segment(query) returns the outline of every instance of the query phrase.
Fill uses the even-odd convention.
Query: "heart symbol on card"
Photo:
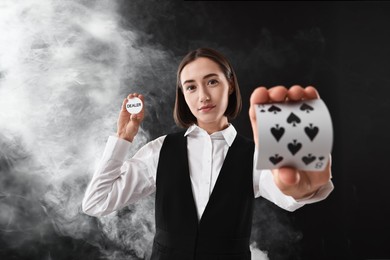
[[[272,113],[277,114],[279,112],[281,112],[281,109],[278,107],[274,105],[273,105],[267,110],[270,112],[274,112]]]
[[[309,112],[314,110],[314,108],[309,105],[308,105],[305,103],[303,103],[300,108],[300,110],[305,111],[308,113],[309,113]]]
[[[311,154],[308,154],[308,156],[304,156],[302,157],[302,161],[307,165],[311,163],[316,160],[316,157]]]
[[[304,130],[307,135],[312,142],[317,135],[319,131],[319,128],[315,126],[312,125],[314,124],[309,124],[309,127],[305,127]]]
[[[277,123],[276,126],[271,128],[271,132],[273,136],[274,136],[277,141],[281,140],[280,139],[283,135],[285,131],[285,130],[283,127],[279,127],[279,126]]]
[[[276,156],[272,156],[268,159],[275,165],[281,162],[284,158],[280,156],[277,154],[274,155]]]
[[[288,123],[293,125],[294,127],[301,122],[300,118],[293,113],[290,113],[290,114],[287,119],[287,121]]]
[[[291,155],[295,155],[302,147],[302,144],[297,142],[297,140],[293,140],[293,143],[289,143],[288,146],[289,151],[293,154]]]

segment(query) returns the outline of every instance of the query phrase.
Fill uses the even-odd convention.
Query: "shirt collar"
[[[233,125],[229,123],[229,126],[225,129],[214,133],[210,135],[211,138],[215,138],[222,137],[226,142],[229,146],[231,146],[237,134],[237,132]],[[184,135],[185,136],[200,136],[209,135],[206,131],[195,124],[192,124],[187,130]]]

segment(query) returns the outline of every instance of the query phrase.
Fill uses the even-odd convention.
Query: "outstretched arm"
[[[331,159],[325,169],[321,172],[315,172],[298,170],[294,168],[284,167],[272,170],[274,181],[277,187],[286,195],[292,196],[295,199],[299,199],[307,197],[317,192],[320,187],[328,183],[331,177]],[[253,132],[253,136],[256,146],[259,147],[255,107],[258,104],[262,104],[274,102],[283,102],[305,100],[319,98],[319,94],[315,88],[311,86],[305,88],[295,85],[288,89],[283,86],[276,86],[269,89],[265,87],[259,87],[254,90],[251,96],[249,114]]]

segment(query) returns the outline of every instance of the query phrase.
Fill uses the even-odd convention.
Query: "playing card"
[[[256,111],[259,147],[258,148],[257,169],[270,169],[279,168],[284,166],[293,167],[301,170],[316,171],[320,171],[324,169],[328,162],[332,147],[333,141],[333,131],[331,117],[329,112],[323,100],[318,99],[295,102],[263,104],[257,106]]]

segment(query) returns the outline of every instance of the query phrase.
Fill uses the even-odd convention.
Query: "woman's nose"
[[[208,92],[208,91],[203,88],[201,88],[201,90],[199,92],[199,98],[200,102],[210,101],[208,100],[210,100],[210,96]]]

